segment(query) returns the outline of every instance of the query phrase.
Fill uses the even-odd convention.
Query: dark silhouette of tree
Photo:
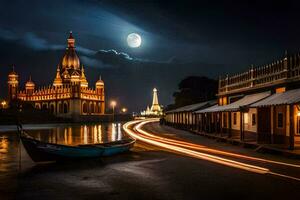
[[[175,104],[171,105],[170,104],[167,108],[168,110],[174,108],[205,101],[211,100],[216,98],[216,96],[218,88],[218,81],[204,76],[189,76],[181,81],[178,86],[179,91],[174,92],[173,96],[175,100]]]

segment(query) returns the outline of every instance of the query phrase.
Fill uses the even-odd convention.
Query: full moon
[[[127,36],[127,40],[128,46],[132,48],[136,48],[140,46],[142,41],[141,36],[139,34],[135,33],[132,33]]]

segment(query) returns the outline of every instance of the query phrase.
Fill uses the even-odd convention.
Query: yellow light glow
[[[136,139],[146,143],[179,153],[185,155],[193,157],[199,159],[201,159],[232,167],[241,169],[261,174],[270,174],[295,180],[300,181],[299,177],[294,177],[276,173],[269,170],[269,169],[258,166],[251,164],[245,163],[241,161],[237,161],[217,156],[215,154],[237,158],[242,159],[256,161],[264,163],[269,163],[276,164],[293,167],[300,168],[300,165],[259,158],[244,155],[213,149],[200,145],[173,139],[166,138],[155,135],[144,130],[142,128],[145,124],[158,121],[158,119],[150,119],[146,120],[139,120],[128,122],[122,126],[127,134]],[[214,154],[208,154],[212,152]],[[209,153],[202,153],[207,152]]]
[[[1,104],[3,107],[6,106],[7,102],[6,104],[6,101],[2,101]]]
[[[117,105],[116,101],[112,100],[114,101],[111,101],[110,105],[113,107],[115,107]]]
[[[248,124],[249,120],[249,116],[248,113],[244,113],[244,123],[247,124]]]
[[[127,108],[122,108],[122,112],[125,113],[127,112]]]

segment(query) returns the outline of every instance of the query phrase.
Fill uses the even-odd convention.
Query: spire
[[[81,69],[81,74],[80,83],[81,87],[86,87],[87,89],[88,85],[88,81],[87,83],[86,77],[84,71],[84,67],[82,64]]]
[[[72,34],[72,30],[71,32],[70,30],[69,37],[67,40],[68,44],[68,48],[75,48],[75,40]]]
[[[57,69],[56,76],[53,82],[53,86],[58,86],[62,85],[62,79],[60,73],[60,68],[58,64]]]
[[[12,65],[12,72],[15,72],[15,67],[16,66]]]
[[[155,87],[153,90],[153,99],[151,109],[151,111],[155,112],[156,111],[160,111],[161,109],[159,105],[158,100],[157,90]]]
[[[81,71],[81,77],[82,79],[86,79],[85,74],[84,66],[82,64]]]
[[[99,75],[99,79],[96,83],[96,87],[99,86],[104,86],[104,82],[102,80],[101,75]]]
[[[69,35],[69,39],[73,39],[72,30],[70,30]]]

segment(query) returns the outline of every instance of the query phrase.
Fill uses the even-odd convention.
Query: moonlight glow
[[[135,33],[132,33],[128,35],[127,38],[127,42],[129,46],[129,47],[134,48],[136,48],[140,46],[142,41],[141,36],[139,34]]]

